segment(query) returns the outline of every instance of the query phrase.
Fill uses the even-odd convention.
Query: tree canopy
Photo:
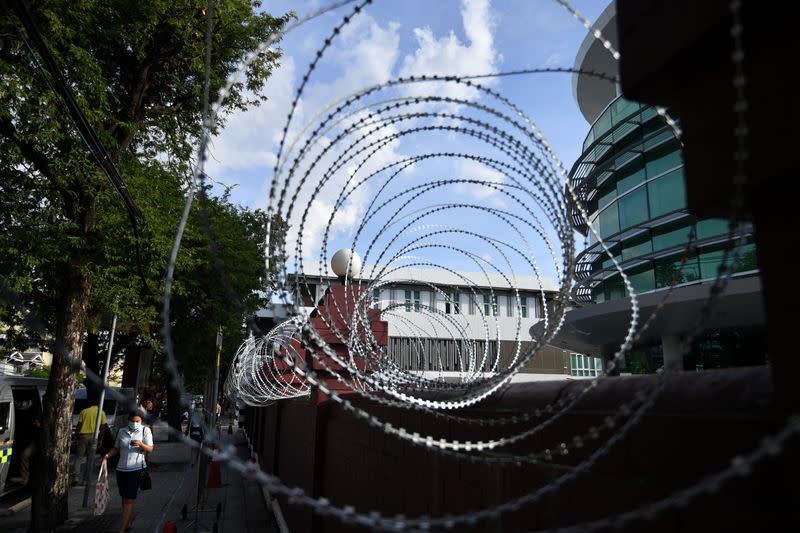
[[[151,0],[143,3],[124,0],[32,0],[26,5],[69,87],[142,214],[140,236],[134,234],[121,200],[64,109],[63,99],[19,19],[10,12],[0,17],[0,246],[0,277],[46,325],[48,335],[72,357],[80,357],[86,333],[106,327],[107,317],[116,312],[125,331],[157,346],[157,311],[169,247],[180,217],[192,160],[200,136],[205,48],[205,0]],[[208,198],[194,207],[177,266],[172,319],[182,368],[193,372],[207,332],[210,346],[219,323],[228,329],[226,351],[230,353],[242,329],[242,313],[256,309],[263,270],[263,212],[234,206],[226,195]],[[41,450],[46,460],[39,465],[39,488],[34,494],[32,530],[50,529],[66,518],[66,479],[70,423],[68,413],[75,381],[64,357],[56,352],[49,379]],[[242,60],[287,23],[292,14],[276,17],[262,11],[258,0],[220,0],[214,3],[210,93],[215,95]],[[223,127],[226,114],[258,103],[263,97],[261,91],[280,57],[279,49],[262,50],[232,89],[212,127],[215,133]],[[20,328],[20,311],[0,301],[0,321],[9,327],[11,345],[32,333]],[[218,249],[222,264],[213,260],[212,248]],[[19,1],[6,1],[0,7],[9,10]],[[242,303],[233,303],[231,293]]]

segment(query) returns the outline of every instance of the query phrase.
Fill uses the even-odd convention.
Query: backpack
[[[202,426],[192,425],[189,432],[189,437],[193,440],[199,442],[203,442],[204,433]]]

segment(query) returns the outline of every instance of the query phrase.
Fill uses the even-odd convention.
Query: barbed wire
[[[522,455],[496,451],[539,433],[564,416],[616,367],[661,311],[675,286],[671,287],[644,323],[640,324],[638,300],[631,281],[597,231],[588,224],[630,295],[631,315],[625,338],[599,376],[542,408],[508,417],[486,419],[450,413],[473,405],[499,391],[556,335],[564,321],[574,269],[574,239],[567,206],[574,206],[586,223],[590,219],[562,164],[539,127],[505,96],[472,80],[547,73],[580,73],[615,80],[604,74],[565,68],[520,70],[467,76],[422,75],[398,78],[349,95],[313,117],[290,142],[288,137],[301,97],[320,60],[346,25],[372,1],[358,3],[334,28],[310,64],[293,99],[279,145],[269,196],[267,239],[274,215],[292,221],[296,204],[303,207],[293,253],[295,272],[289,274],[286,263],[273,265],[279,272],[276,292],[295,315],[262,336],[250,337],[238,350],[225,385],[226,394],[256,407],[318,391],[367,425],[427,451],[466,461],[510,466],[544,461],[562,468],[564,474],[525,494],[481,510],[438,517],[391,517],[333,504],[324,497],[313,497],[238,457],[209,427],[202,445],[171,428],[167,431],[181,442],[260,482],[268,491],[347,523],[387,530],[428,531],[493,519],[536,502],[578,478],[612,450],[639,423],[666,387],[662,378],[621,405],[602,422],[539,451]],[[443,331],[462,344],[458,351],[462,378],[458,383],[444,383],[424,378],[402,368],[384,354],[371,329],[368,309],[375,303],[372,293],[414,282],[456,306],[445,285],[403,276],[411,269],[426,267],[458,278],[476,312],[484,346],[480,354],[465,314],[445,313],[435,305],[413,303],[424,318],[421,325],[397,310],[410,305],[391,301],[380,311],[403,325],[416,342],[418,359],[431,360],[421,341]],[[343,281],[344,301],[332,297],[319,306],[315,316],[348,351],[345,357],[325,341],[296,301],[286,297],[297,287],[310,290],[310,278],[304,270],[303,230],[326,184],[339,190],[321,237],[318,279],[328,280],[328,242],[344,204],[386,174],[353,235],[351,249],[363,250],[367,276],[358,278],[351,254]],[[744,78],[738,0],[732,0],[737,126],[737,166],[729,241],[738,235],[735,251],[726,250],[703,312],[684,342],[683,352],[700,329],[729,280],[744,241],[744,232],[736,222],[741,211],[746,141]],[[788,441],[800,432],[800,422],[793,417],[779,433],[764,440],[754,452],[734,458],[732,466],[660,501],[623,514],[587,524],[587,530],[625,526],[638,517],[652,517],[704,493],[712,493],[768,457],[780,454]],[[173,388],[183,391],[170,335],[169,305],[175,265],[197,182],[202,187],[209,130],[229,90],[256,57],[277,41],[277,34],[248,56],[211,107],[206,100],[201,144],[166,274],[162,310],[165,363]],[[466,424],[509,429],[507,434],[487,440],[461,442],[410,431],[387,422],[329,386],[332,377],[350,392],[384,406],[414,410]],[[536,260],[534,242],[547,248],[558,283],[550,304],[543,307],[543,332],[523,347],[522,302],[514,257],[531,270],[544,304],[547,284]],[[500,153],[499,157],[456,151],[431,151],[375,166],[374,159],[401,140],[433,133],[463,137]],[[391,191],[417,165],[438,160],[475,162],[498,173],[503,180],[468,177],[439,177]],[[495,311],[495,290],[512,291],[516,314],[513,357],[504,365],[489,352],[489,340],[500,341],[501,327]],[[428,222],[428,217],[471,210],[503,222],[514,239],[511,243],[487,232]],[[512,203],[502,208],[467,202],[418,203],[459,187],[473,187]],[[496,107],[466,99],[433,94],[382,97],[384,90],[416,90],[431,83],[433,92],[448,87],[474,92],[498,103]],[[467,275],[433,259],[416,256],[437,249],[466,258],[479,272]],[[0,293],[23,317],[33,331],[46,332],[2,279]],[[456,236],[478,242],[500,256],[507,272],[477,253],[447,240]],[[552,458],[597,442],[604,431],[610,435],[575,465],[555,465]],[[620,54],[607,39],[564,0],[555,0],[580,20],[617,60]],[[224,281],[227,277],[207,217],[202,218],[216,270]],[[54,342],[50,349],[77,373],[81,363]],[[288,25],[287,32],[305,22],[351,2],[339,2]],[[680,142],[681,129],[664,109],[657,111]],[[109,395],[130,408],[134,402],[109,388]],[[102,388],[102,379],[87,368],[87,379]],[[445,391],[451,398],[434,401],[425,395]],[[693,229],[684,255],[691,253],[696,236]],[[343,170],[349,175],[342,185],[334,180]],[[275,246],[286,257],[286,239]],[[466,112],[485,113],[489,118],[469,117]],[[315,188],[304,196],[303,187],[310,182]],[[451,110],[429,109],[443,104]],[[359,367],[356,357],[370,363]]]

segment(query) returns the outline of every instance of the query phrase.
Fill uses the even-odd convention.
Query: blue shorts
[[[124,471],[116,470],[117,479],[117,483],[120,495],[122,499],[135,500],[138,492],[140,481],[140,474],[141,470],[131,471]]]

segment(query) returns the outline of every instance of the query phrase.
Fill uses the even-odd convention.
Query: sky
[[[371,113],[385,102],[411,97],[450,97],[491,107],[513,116],[508,107],[482,92],[460,84],[420,83],[391,87],[364,98],[308,148],[287,185],[287,169],[278,179],[278,191],[286,185],[286,199],[295,198],[290,212],[286,201],[281,212],[292,225],[287,240],[292,262],[302,259],[306,273],[318,267],[322,248],[327,244],[326,259],[341,247],[352,247],[370,264],[418,263],[469,271],[485,269],[532,275],[535,269],[552,278],[557,276],[561,250],[556,227],[534,197],[543,191],[542,176],[528,174],[513,155],[472,136],[436,129],[402,133],[421,126],[469,126],[477,123],[451,118],[454,114],[497,127],[524,142],[535,153],[534,143],[489,112],[465,103],[424,101],[384,113],[398,119],[383,124]],[[290,168],[309,134],[322,120],[314,117],[336,101],[363,88],[403,76],[430,74],[465,76],[539,67],[572,67],[587,30],[554,0],[376,0],[337,34],[308,81],[289,127],[289,139],[299,136],[284,169]],[[228,116],[226,128],[212,141],[206,171],[213,179],[233,187],[232,200],[249,207],[267,209],[280,139],[295,93],[308,66],[336,24],[352,10],[352,4],[334,10],[286,34],[279,45],[284,57],[263,91],[268,100],[258,108]],[[536,124],[567,171],[573,165],[589,127],[573,99],[571,74],[535,74],[479,80],[483,85],[511,101]],[[293,9],[300,17],[332,3],[324,0],[307,1],[265,1],[263,8],[277,15]],[[435,157],[415,161],[394,178],[382,167],[422,155],[443,152],[467,154],[449,158]],[[607,6],[607,0],[575,0],[571,4],[591,21]],[[370,142],[382,142],[382,148],[367,159],[352,153]],[[353,129],[337,143],[337,136],[359,119],[371,122],[375,127]],[[510,164],[523,173],[505,175],[497,165]],[[469,154],[491,159],[495,165],[469,158]],[[472,180],[431,186],[436,180]],[[401,113],[438,114],[400,118]],[[375,171],[378,175],[354,186]]]

